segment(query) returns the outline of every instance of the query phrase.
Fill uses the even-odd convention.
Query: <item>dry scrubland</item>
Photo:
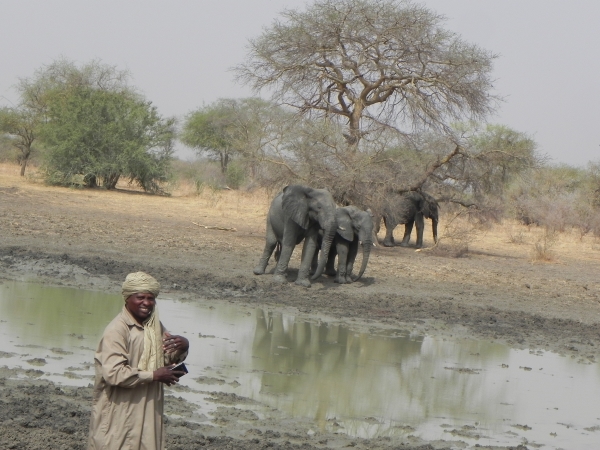
[[[24,197],[24,209],[27,197],[38,196],[45,199],[48,207],[63,205],[66,197],[72,207],[92,208],[96,214],[105,216],[107,222],[114,216],[120,216],[126,213],[139,219],[142,228],[151,227],[153,223],[175,219],[192,228],[214,230],[213,239],[207,239],[207,235],[203,233],[187,244],[194,246],[206,245],[235,251],[236,247],[258,249],[257,260],[262,249],[251,240],[245,243],[239,241],[239,237],[264,237],[266,213],[272,198],[277,192],[255,191],[251,192],[219,189],[204,187],[198,192],[195,186],[185,182],[176,183],[169,187],[170,197],[148,195],[121,181],[116,191],[62,188],[45,186],[36,176],[34,172],[23,178],[18,176],[18,166],[0,163],[0,187],[4,195],[15,195]],[[429,248],[421,250],[425,254],[448,258],[447,263],[458,257],[468,257],[478,255],[503,257],[522,260],[532,264],[556,264],[596,262],[600,261],[600,238],[590,234],[582,237],[578,231],[550,232],[541,227],[523,225],[511,220],[506,220],[499,224],[477,226],[444,214],[442,205],[442,215],[440,221],[440,247],[432,248],[430,221],[426,221],[425,242]],[[34,236],[39,234],[42,228],[37,221],[41,217],[29,216],[29,220],[19,222],[18,213],[11,218],[3,210],[3,220],[14,229],[15,234],[23,236],[30,232]],[[79,232],[90,231],[99,235],[113,233],[103,223],[94,222]],[[368,269],[370,276],[377,277],[377,268],[383,266],[372,260]],[[159,243],[146,243],[160,247],[171,241],[168,236],[158,236]],[[403,227],[399,226],[395,233],[397,243],[402,239]],[[57,217],[49,222],[69,221],[69,217]],[[405,253],[416,249],[396,248],[397,252]],[[385,233],[383,224],[378,236],[381,242]],[[417,232],[413,230],[411,244],[415,240]],[[293,253],[299,262],[299,251]],[[388,249],[380,248],[388,257]],[[129,228],[129,224],[122,224],[122,228]],[[18,194],[10,191],[21,190]]]
[[[166,291],[176,291],[190,299],[200,296],[213,301],[241,302],[245,305],[285,310],[326,320],[378,327],[400,327],[419,333],[450,335],[456,339],[481,338],[505,343],[514,347],[553,350],[587,364],[600,358],[600,240],[592,236],[581,237],[575,232],[549,234],[539,227],[526,227],[509,221],[480,230],[442,214],[440,222],[441,249],[374,248],[366,274],[359,282],[339,286],[326,276],[316,281],[310,289],[273,283],[271,275],[255,276],[251,272],[263,249],[266,211],[273,193],[205,189],[198,195],[190,186],[175,186],[170,197],[151,196],[122,186],[117,191],[71,189],[45,186],[31,177],[18,177],[18,167],[0,164],[0,281],[32,274],[47,283],[116,292],[127,272],[145,270],[158,277]],[[6,368],[0,370],[0,448],[44,449],[48,448],[82,448],[89,415],[90,393],[88,388],[60,391]],[[308,425],[279,416],[253,424],[255,431],[240,434],[248,425],[239,422],[239,410],[231,407],[231,416],[209,432],[198,433],[184,420],[168,425],[169,448],[253,449],[264,448],[368,448],[372,449],[411,448],[451,448],[442,442],[431,446],[409,439],[399,442],[357,440],[338,435],[311,439],[301,430]],[[289,279],[293,281],[300,251],[292,259]],[[28,426],[25,434],[12,421],[16,417]],[[432,245],[429,224],[426,228],[425,245]]]

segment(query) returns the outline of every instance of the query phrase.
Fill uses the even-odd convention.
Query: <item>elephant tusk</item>
[[[346,230],[346,228],[340,226],[337,228],[341,230],[344,231]]]

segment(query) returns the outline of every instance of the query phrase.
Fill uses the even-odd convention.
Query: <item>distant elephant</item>
[[[281,247],[274,274],[274,280],[278,282],[285,282],[288,265],[295,246],[305,240],[302,252],[300,269],[296,280],[296,284],[307,287],[311,285],[309,278],[312,260],[317,250],[319,235],[319,230],[323,230],[322,246],[323,250],[312,278],[317,279],[324,271],[328,255],[337,227],[335,216],[336,205],[332,196],[326,189],[315,189],[300,185],[291,185],[285,187],[281,193],[275,197],[271,204],[267,217],[266,241],[264,250],[259,262],[253,271],[257,276],[264,273],[271,255],[279,243]]]
[[[416,223],[417,235],[416,248],[423,248],[424,217],[432,219],[432,232],[434,242],[437,242],[437,229],[439,217],[439,206],[436,200],[430,195],[423,192],[412,191],[401,194],[397,193],[389,193],[384,201],[383,208],[383,218],[386,229],[386,233],[382,246],[391,247],[395,246],[393,231],[398,224],[405,224],[405,231],[403,239],[399,246],[408,246],[413,226]],[[378,232],[379,224],[379,220],[376,220],[376,231]]]
[[[329,252],[326,269],[326,273],[330,275],[335,275],[334,281],[341,284],[353,282],[361,278],[365,271],[373,244],[374,228],[373,216],[370,211],[363,211],[354,206],[337,207],[335,215],[337,226],[337,232]],[[356,277],[352,276],[353,265],[358,253],[359,243],[362,243],[363,256],[360,271]],[[336,272],[334,263],[337,254],[338,261],[338,267]]]

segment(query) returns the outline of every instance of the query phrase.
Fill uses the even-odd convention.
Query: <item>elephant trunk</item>
[[[438,220],[434,218],[433,220],[432,218],[432,230],[434,243],[437,243],[437,234]]]
[[[361,278],[364,273],[366,269],[370,254],[372,245],[373,245],[372,241],[368,240],[366,240],[362,241],[363,256],[361,265],[360,270],[358,274],[354,279],[354,281],[355,281]]]
[[[337,225],[334,219],[325,227],[322,229],[324,230],[322,243],[317,267],[315,272],[311,278],[313,280],[315,280],[321,276],[325,269],[328,258],[329,252],[334,238],[336,233]]]

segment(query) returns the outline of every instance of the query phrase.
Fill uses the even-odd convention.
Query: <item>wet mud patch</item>
[[[165,395],[165,414],[168,416],[178,416],[186,418],[194,417],[201,418],[202,416],[197,413],[197,406],[191,403],[180,396],[175,395],[167,392]]]
[[[465,368],[457,367],[444,367],[444,369],[453,371],[458,373],[467,374],[472,374],[479,375],[482,369]]]
[[[444,430],[453,436],[461,437],[471,439],[478,440],[484,438],[489,440],[489,436],[481,435],[481,431],[475,427],[470,425],[466,425],[458,429],[454,428],[450,430]]]
[[[234,393],[227,393],[214,391],[209,393],[210,397],[206,397],[206,400],[215,403],[229,405],[236,405],[245,404],[249,405],[252,404],[256,405],[260,402],[244,397],[240,396]]]
[[[37,450],[60,449],[85,450],[89,426],[92,388],[60,386],[44,380],[33,381],[13,378],[26,371],[0,368],[0,448],[10,450]],[[201,448],[216,450],[262,450],[266,448],[314,450],[318,449],[351,447],[359,449],[390,450],[397,447],[386,444],[364,445],[355,440],[340,436],[306,432],[309,428],[298,430],[299,421],[289,421],[287,426],[285,418],[280,425],[278,419],[262,420],[252,411],[231,407],[218,407],[214,420],[197,413],[196,406],[179,397],[168,395],[165,400],[167,447],[171,450]],[[407,450],[434,450],[431,446],[422,443],[415,446],[407,445],[401,447]],[[223,436],[223,430],[231,428],[233,436]],[[213,420],[215,425],[200,423],[208,420]],[[333,448],[327,444],[335,443]],[[289,430],[282,433],[282,428]]]
[[[73,353],[73,352],[59,348],[51,348],[50,351],[52,351],[54,353],[61,355],[72,355]]]
[[[6,366],[2,366],[0,369],[0,383],[6,383],[6,380],[10,378],[24,377],[31,378],[38,378],[46,374],[44,371],[37,369],[33,369],[27,368],[28,369],[19,368],[10,368]]]
[[[26,360],[24,361],[31,365],[38,366],[43,366],[47,364],[46,360],[43,358],[31,358],[33,359]]]
[[[204,376],[195,378],[193,380],[200,384],[217,385],[222,385],[227,384],[225,380],[212,377],[207,377]]]
[[[76,449],[85,449],[84,444],[87,440],[90,412],[87,403],[91,401],[90,390],[77,388],[59,387],[49,383],[41,381],[25,385],[20,381],[2,379],[0,392],[0,448],[13,449],[34,449],[63,448],[67,444]]]
[[[260,418],[255,412],[248,410],[240,409],[233,407],[227,407],[219,406],[215,411],[210,414],[213,416],[213,422],[218,425],[227,425],[233,422],[251,422],[256,421]]]

